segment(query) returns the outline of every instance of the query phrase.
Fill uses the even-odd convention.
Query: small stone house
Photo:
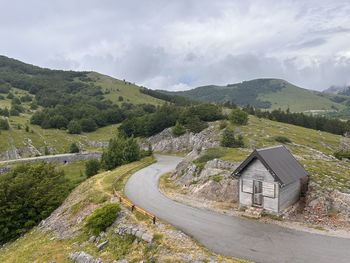
[[[239,178],[239,202],[240,206],[252,206],[262,208],[268,212],[279,213],[299,200],[300,196],[306,192],[308,179],[307,173],[303,167],[288,150],[284,145],[254,150],[239,166],[233,173]]]

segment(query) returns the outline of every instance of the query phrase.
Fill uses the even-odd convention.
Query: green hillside
[[[291,111],[297,112],[312,111],[332,111],[343,110],[347,107],[346,104],[350,102],[350,97],[340,95],[326,94],[301,88],[283,80],[277,79],[258,79],[235,84],[230,84],[226,86],[218,86],[212,85],[199,87],[188,91],[170,92],[165,93],[179,95],[196,100],[221,103],[228,102],[232,102],[243,107],[248,104],[259,108],[268,109],[278,109],[276,108],[286,109],[289,107]]]
[[[151,106],[161,105],[164,101],[153,97],[142,92],[140,87],[127,81],[115,79],[111,77],[94,72],[81,72],[54,70],[46,69],[24,63],[4,56],[0,56],[0,119],[8,118],[9,130],[0,129],[0,159],[23,157],[28,157],[48,153],[53,154],[67,152],[72,142],[77,142],[82,150],[98,150],[117,133],[117,128],[122,120],[136,114],[142,115],[148,110],[152,110]],[[67,129],[70,120],[81,121],[88,118],[93,120],[97,124],[91,132],[83,132],[76,134],[68,134]],[[41,123],[34,122],[30,119],[42,112],[45,113]],[[62,125],[54,128],[47,124],[51,119],[55,119]],[[6,108],[10,113],[8,117],[3,112]]]

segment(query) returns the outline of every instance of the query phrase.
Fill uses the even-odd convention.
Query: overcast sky
[[[253,1],[214,1],[210,0],[186,1],[146,1],[86,0],[34,1],[0,0],[1,13],[0,20],[0,54],[15,58],[29,63],[50,68],[80,70],[92,70],[130,81],[156,89],[180,90],[207,84],[224,84],[265,77],[282,78],[305,88],[320,90],[327,88],[331,85],[350,85],[350,1],[322,0],[280,1],[257,0]]]

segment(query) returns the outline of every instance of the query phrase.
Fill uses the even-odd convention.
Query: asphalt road
[[[125,193],[132,202],[171,224],[196,239],[210,250],[223,255],[251,260],[257,262],[307,262],[314,263],[319,262],[350,263],[350,239],[332,237],[293,230],[270,224],[264,224],[253,220],[219,214],[211,211],[193,208],[169,199],[158,190],[158,182],[161,175],[174,169],[181,160],[181,158],[170,156],[157,156],[158,162],[143,169],[131,176],[125,187]]]

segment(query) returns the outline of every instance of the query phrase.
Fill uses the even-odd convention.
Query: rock
[[[92,236],[89,238],[89,242],[94,243],[96,239],[96,236]]]
[[[103,250],[108,244],[109,241],[107,240],[101,243],[96,246],[97,247],[99,251]]]
[[[144,233],[143,231],[139,230],[137,231],[136,231],[135,235],[137,238],[141,238]]]
[[[96,259],[92,257],[92,256],[88,254],[83,251],[79,252],[70,253],[68,257],[71,260],[76,263],[102,263],[102,260],[99,258]]]
[[[146,233],[144,233],[141,238],[143,240],[146,242],[151,243],[153,240],[153,235]]]
[[[220,143],[220,133],[216,127],[215,128],[215,123],[210,123],[210,126],[206,129],[197,134],[191,133],[186,133],[176,138],[172,133],[171,128],[167,128],[160,133],[150,137],[146,141],[141,147],[147,149],[149,143],[151,143],[153,150],[159,152],[176,152],[191,151],[195,149],[206,149],[216,147],[218,147]]]

